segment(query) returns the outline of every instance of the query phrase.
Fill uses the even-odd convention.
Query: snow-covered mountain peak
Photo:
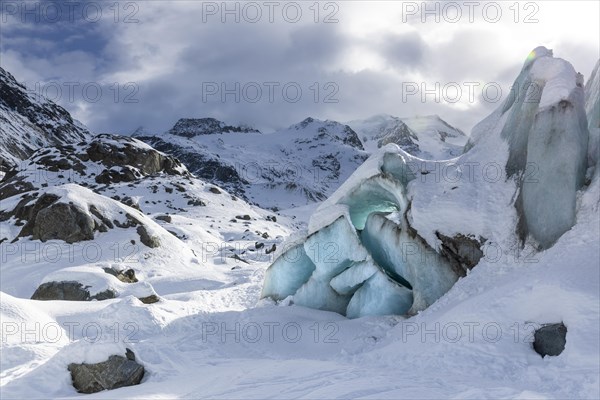
[[[366,150],[372,152],[390,143],[395,143],[409,153],[418,157],[426,159],[446,159],[455,157],[459,155],[468,138],[462,131],[452,126],[436,115],[401,118],[385,114],[379,114],[363,120],[357,120],[347,123],[358,132]]]
[[[65,109],[40,95],[27,90],[25,86],[17,81],[9,72],[0,67],[0,124],[2,128],[0,132],[0,171],[8,169],[27,157],[36,149],[49,146],[75,143],[90,137],[89,131],[78,121],[74,119]]]
[[[332,140],[338,141],[364,151],[363,146],[357,134],[350,126],[331,120],[321,120],[309,117],[298,123],[291,125],[287,130],[276,132],[280,134],[290,135],[290,133],[295,134],[299,131],[301,132],[301,137],[306,137],[313,136],[318,139],[321,139],[327,137]]]
[[[170,134],[189,138],[201,135],[221,134],[233,132],[244,133],[261,133],[257,130],[247,126],[236,126],[228,125],[224,122],[218,120],[214,118],[206,117],[208,118],[180,118],[177,122],[168,132]]]

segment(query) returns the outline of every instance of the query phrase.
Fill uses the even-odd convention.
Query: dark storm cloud
[[[426,44],[419,34],[414,32],[403,34],[393,34],[387,35],[382,39],[380,39],[380,53],[384,56],[391,66],[403,68],[407,66],[412,68],[416,67],[423,66],[424,59],[427,48]]]
[[[142,124],[151,132],[164,132],[182,117],[215,117],[231,123],[246,123],[267,131],[288,126],[308,116],[346,121],[382,113],[404,116],[435,114],[466,130],[499,104],[482,102],[461,108],[443,102],[423,101],[419,95],[403,97],[403,84],[428,80],[428,84],[458,82],[497,82],[507,90],[518,72],[528,51],[540,44],[534,41],[515,50],[516,43],[499,40],[498,27],[457,25],[440,39],[430,40],[428,26],[443,29],[444,25],[427,25],[413,19],[405,26],[396,24],[389,30],[366,29],[357,33],[352,29],[361,16],[359,11],[350,16],[341,14],[346,3],[340,3],[339,23],[322,23],[324,12],[316,24],[306,2],[302,19],[292,23],[276,12],[274,23],[264,18],[254,24],[242,19],[238,22],[218,14],[208,16],[202,2],[167,1],[134,2],[118,2],[116,23],[113,2],[96,2],[105,6],[101,20],[92,22],[80,12],[73,21],[24,23],[12,14],[1,30],[2,56],[0,64],[26,83],[55,81],[64,82],[96,83],[102,90],[102,96],[95,98],[78,90],[73,100],[64,95],[56,101],[85,121],[93,131],[129,133]],[[596,59],[594,43],[575,45],[560,41],[554,54],[572,60],[578,70],[591,70]],[[396,22],[399,9],[389,13]],[[134,9],[124,9],[129,4],[134,4]],[[299,87],[302,96],[295,97]]]

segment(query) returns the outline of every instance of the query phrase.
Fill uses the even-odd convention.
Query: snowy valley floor
[[[413,318],[373,317],[349,320],[339,315],[295,306],[277,306],[259,298],[266,263],[253,263],[231,271],[234,260],[208,266],[215,278],[206,290],[193,290],[202,284],[175,279],[168,285],[154,285],[163,301],[146,306],[132,296],[97,302],[32,301],[1,293],[3,328],[1,387],[1,398],[257,398],[428,398],[473,398],[567,399],[600,397],[599,314],[599,242],[598,179],[579,201],[578,224],[553,247],[535,257],[504,255],[500,261],[484,260],[434,305]],[[121,353],[130,347],[147,370],[141,385],[87,395],[78,394],[71,385],[67,365],[71,362],[99,362],[110,354]],[[540,323],[564,321],[568,328],[566,350],[558,357],[541,358],[531,347],[533,329]]]

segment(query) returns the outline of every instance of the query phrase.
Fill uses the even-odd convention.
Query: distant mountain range
[[[411,154],[426,159],[456,157],[462,153],[462,149],[468,138],[463,132],[451,126],[436,116],[431,116],[403,119],[387,115],[380,115],[364,120],[353,121],[346,124],[309,118],[287,128],[266,134],[246,126],[233,126],[212,118],[180,119],[173,128],[162,134],[150,135],[141,128],[133,134],[139,139],[148,143],[159,150],[176,156],[197,176],[224,187],[251,202],[265,208],[288,208],[307,205],[327,198],[370,154],[386,144],[395,143]]]

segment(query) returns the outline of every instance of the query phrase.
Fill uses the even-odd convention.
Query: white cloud
[[[111,18],[104,18],[93,30],[103,39],[102,45],[76,52],[71,46],[78,40],[52,43],[57,48],[51,56],[37,56],[33,46],[23,43],[1,51],[2,63],[20,79],[41,79],[52,76],[71,79],[138,84],[138,103],[125,103],[106,100],[80,108],[80,103],[64,104],[93,129],[100,131],[128,132],[140,125],[159,131],[168,129],[179,117],[216,116],[231,122],[247,122],[262,128],[271,129],[291,124],[309,115],[322,118],[349,120],[383,112],[405,116],[416,114],[437,114],[466,130],[497,105],[467,101],[466,91],[458,103],[422,101],[419,95],[402,98],[403,83],[414,82],[430,88],[456,82],[464,88],[464,82],[499,83],[506,92],[529,51],[540,44],[553,48],[555,56],[569,59],[583,74],[589,74],[598,57],[599,7],[598,2],[520,2],[511,9],[515,2],[501,2],[502,17],[496,24],[486,20],[480,10],[490,2],[480,2],[471,24],[463,6],[463,18],[457,23],[444,22],[444,17],[453,18],[454,14],[440,15],[440,24],[430,15],[423,24],[418,13],[404,20],[402,12],[409,2],[369,1],[338,2],[325,8],[326,2],[321,2],[318,15],[308,2],[302,3],[302,16],[296,24],[289,22],[291,11],[284,15],[282,6],[275,9],[271,23],[266,7],[257,23],[243,21],[256,15],[250,12],[240,15],[240,23],[233,22],[233,16],[210,8],[210,4],[220,6],[222,2],[153,1],[138,2],[137,23],[114,23]],[[285,102],[280,93],[273,102],[268,101],[266,92],[257,104],[246,101],[203,101],[203,83],[212,82],[231,84],[237,81],[242,85],[249,82],[297,82],[303,89],[303,99],[297,103]],[[329,81],[337,85],[336,103],[323,103],[323,97],[331,92],[323,88]],[[38,40],[40,47],[45,39],[29,31],[22,38]],[[524,18],[534,11],[539,23],[523,23]],[[317,82],[319,101],[314,102],[315,91],[310,86]],[[339,19],[338,23],[322,23],[327,16]],[[519,21],[514,21],[517,8]],[[10,36],[19,30],[13,27]]]

